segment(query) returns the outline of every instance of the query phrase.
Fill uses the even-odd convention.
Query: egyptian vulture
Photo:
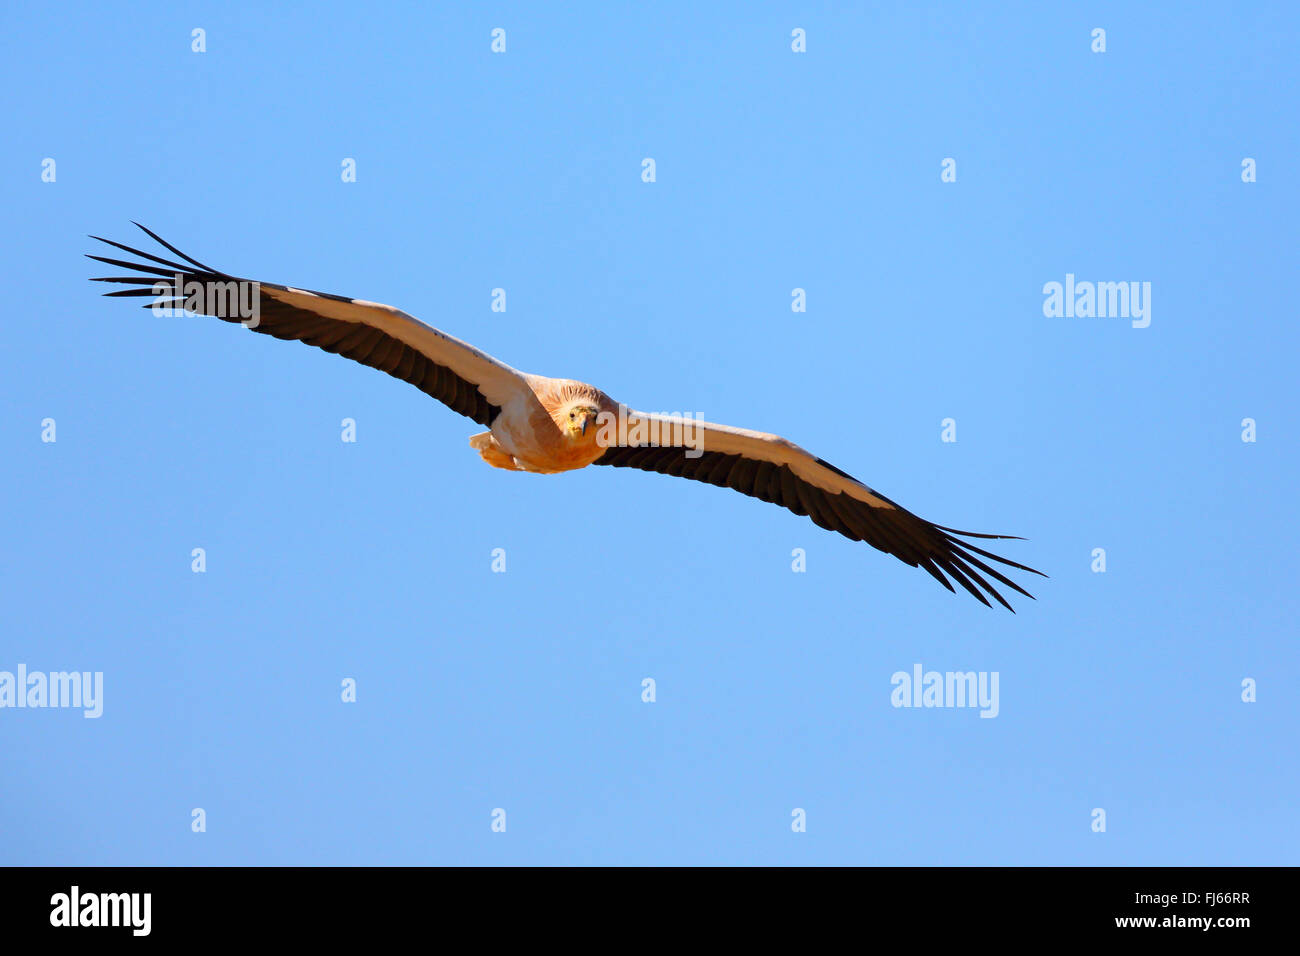
[[[489,465],[509,470],[550,474],[596,465],[652,471],[729,488],[811,518],[819,526],[872,546],[928,573],[953,592],[949,577],[988,607],[986,594],[1012,610],[989,578],[1027,597],[1033,597],[988,561],[1035,574],[1042,573],[983,549],[962,538],[997,539],[1012,537],[958,531],[923,520],[831,464],[777,435],[705,422],[639,412],[618,404],[599,388],[580,382],[523,373],[391,306],[285,286],[239,279],[198,262],[137,223],[141,229],[185,264],[92,236],[145,262],[89,255],[96,261],[133,271],[136,275],[97,277],[93,281],[131,285],[106,296],[154,298],[144,307],[210,315],[277,338],[301,341],[398,377],[488,429],[470,438],[470,444]]]

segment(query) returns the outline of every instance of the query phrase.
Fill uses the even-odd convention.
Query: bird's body
[[[600,390],[591,385],[567,379],[552,379],[534,375],[524,375],[526,388],[504,406],[488,432],[470,437],[471,446],[479,450],[485,461],[496,467],[543,474],[551,474],[587,467],[605,452],[597,443],[597,429],[589,424],[586,430],[575,433],[568,425],[570,411],[590,407],[609,414],[617,414],[617,404]]]
[[[392,307],[373,302],[237,278],[198,263],[145,228],[145,232],[183,260],[183,264],[107,240],[100,240],[154,264],[91,256],[98,261],[132,270],[138,274],[95,279],[134,286],[107,296],[154,296],[146,308],[207,314],[277,338],[297,340],[339,354],[408,382],[489,430],[472,436],[469,443],[491,467],[551,475],[594,465],[637,468],[725,487],[810,517],[819,526],[867,543],[927,572],[951,591],[950,577],[987,606],[986,594],[1011,609],[987,577],[1029,597],[1033,596],[983,559],[1036,574],[1041,573],[978,547],[964,538],[1000,538],[1005,536],[956,531],[923,520],[841,470],[780,436],[677,416],[658,415],[631,410],[591,384],[519,372],[467,344]]]

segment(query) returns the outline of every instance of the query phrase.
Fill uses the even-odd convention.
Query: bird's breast
[[[501,414],[491,423],[491,430],[498,443],[527,470],[542,473],[552,473],[577,469],[588,465],[602,454],[603,450],[593,442],[586,444],[572,442],[564,435],[544,408],[536,402],[512,402],[503,407]]]

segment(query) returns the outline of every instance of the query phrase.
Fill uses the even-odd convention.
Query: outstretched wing
[[[1000,539],[1013,537],[956,531],[923,520],[839,469],[779,436],[709,423],[632,411],[627,411],[627,445],[609,447],[593,464],[642,469],[726,487],[810,517],[818,526],[867,543],[913,566],[920,566],[953,592],[950,576],[985,605],[990,605],[981,589],[1009,610],[1013,610],[988,578],[1032,599],[1032,595],[982,558],[1034,574],[1041,572],[986,551],[960,538]],[[657,438],[659,448],[644,443]]]
[[[184,265],[101,237],[92,237],[148,262],[137,262],[90,255],[90,259],[135,271],[136,275],[99,277],[92,280],[134,286],[104,295],[155,298],[145,308],[188,309],[233,323],[242,323],[257,333],[301,341],[385,372],[411,384],[460,413],[487,427],[512,397],[531,392],[520,373],[475,348],[391,306],[275,284],[240,279],[197,262],[137,223],[144,232],[184,261]]]

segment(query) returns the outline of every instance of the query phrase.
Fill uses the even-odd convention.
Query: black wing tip
[[[137,221],[128,220],[134,225],[160,245],[191,265],[184,266],[103,237],[91,235],[89,237],[154,262],[164,264],[171,268],[178,268],[183,271],[189,271],[191,266],[205,273],[220,276],[226,275],[182,252],[155,232]]]
[[[958,537],[998,540],[1026,540],[1020,536],[991,534],[965,531],[937,525],[931,525],[945,541],[949,552],[944,563],[955,562],[997,601],[1014,614],[1016,610],[983,575],[988,575],[998,582],[1030,600],[1038,600],[1035,596],[1017,583],[976,557],[977,554],[1003,565],[1048,579],[1048,575],[1041,571],[983,549]]]
[[[984,539],[1003,540],[1028,540],[1021,536],[1002,534],[995,534],[974,532],[956,529],[944,526],[934,525],[941,531],[966,537],[972,537]]]

